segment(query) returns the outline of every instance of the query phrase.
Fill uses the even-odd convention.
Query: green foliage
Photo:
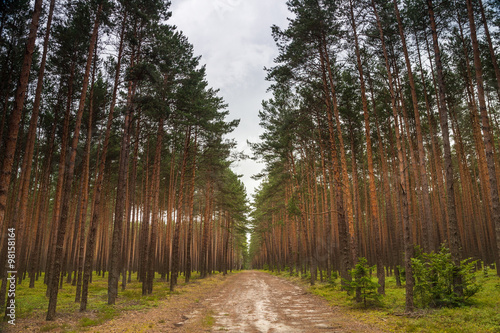
[[[371,272],[375,266],[370,267],[367,263],[367,259],[363,257],[360,257],[354,269],[350,270],[350,275],[352,276],[352,280],[350,281],[343,279],[346,289],[349,293],[356,292],[356,301],[359,302],[362,300],[366,308],[370,300],[374,303],[379,303],[381,295],[377,293],[378,283],[372,280],[371,276]]]
[[[327,280],[328,285],[333,288],[335,288],[337,285],[337,281],[339,276],[337,271],[335,271],[331,273],[331,277],[328,279]]]
[[[399,273],[399,275],[401,283],[406,283],[406,270],[404,266],[397,265]]]
[[[483,265],[483,277],[486,278],[488,277],[489,273],[489,267],[487,265]]]
[[[297,200],[294,195],[289,201],[288,204],[287,210],[290,217],[300,216],[301,214],[301,212],[297,205]]]
[[[489,332],[500,332],[500,278],[491,273],[487,279],[482,279],[482,273],[476,273],[477,278],[481,280],[483,287],[470,301],[472,306],[448,308],[448,307],[419,310],[412,316],[405,316],[405,289],[396,286],[395,276],[387,276],[386,281],[386,295],[380,299],[380,304],[376,307],[358,309],[354,298],[338,288],[332,288],[327,281],[323,283],[319,282],[313,286],[309,286],[308,282],[296,277],[290,277],[284,271],[280,274],[274,274],[301,285],[313,294],[325,299],[341,313],[346,313],[355,320],[369,324],[373,328],[388,332],[453,332],[466,333]]]
[[[481,286],[478,282],[474,273],[477,262],[469,259],[461,260],[459,267],[452,261],[451,254],[448,248],[443,245],[438,253],[418,253],[416,257],[412,259],[412,264],[415,280],[415,301],[421,307],[451,307],[464,305],[468,299],[481,290]]]

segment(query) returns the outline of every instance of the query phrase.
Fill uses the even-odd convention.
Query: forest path
[[[56,333],[68,332],[121,333],[161,333],[165,332],[184,333],[223,332],[243,333],[250,332],[275,333],[279,332],[288,333],[301,332],[306,333],[341,332],[380,332],[366,324],[360,323],[339,309],[331,306],[324,300],[307,292],[304,288],[284,279],[260,271],[244,271],[223,276],[219,274],[213,275],[205,279],[196,279],[187,284],[182,284],[177,287],[177,292],[166,299],[159,299],[154,307],[123,311],[118,316],[99,325],[82,327],[82,320],[98,320],[100,314],[96,311],[78,312],[65,312],[61,310],[55,322],[45,322],[45,311],[39,311],[31,317],[16,320],[16,326],[0,324],[0,333],[37,332],[48,331]],[[121,306],[116,306],[118,312]]]
[[[266,273],[255,271],[246,271],[229,277],[215,296],[205,299],[204,304],[205,318],[213,318],[212,332],[224,331],[229,332],[284,332],[288,333],[297,332],[376,332],[378,331],[364,324],[357,322],[328,305],[327,302],[318,297],[306,292],[300,287],[284,279],[276,277]],[[190,322],[195,322],[200,315],[199,311],[194,311],[186,323],[185,330],[189,332]]]

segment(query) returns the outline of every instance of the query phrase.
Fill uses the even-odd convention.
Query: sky
[[[195,55],[202,55],[201,64],[206,64],[207,78],[210,86],[220,90],[219,96],[223,98],[228,105],[229,115],[228,120],[240,119],[240,126],[228,137],[236,139],[238,145],[237,149],[248,155],[252,154],[247,142],[259,142],[259,136],[263,131],[259,125],[258,113],[261,108],[261,101],[271,97],[266,92],[270,83],[266,81],[264,67],[271,67],[278,51],[271,34],[271,26],[276,25],[282,28],[286,27],[289,14],[285,0],[172,0],[171,10],[172,16],[169,23],[177,26],[188,38],[194,49]],[[249,159],[239,162],[233,166],[234,172],[240,175],[249,195],[253,194],[259,182],[250,177],[262,170],[263,164]]]

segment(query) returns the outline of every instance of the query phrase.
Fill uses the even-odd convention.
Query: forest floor
[[[281,278],[259,271],[246,271],[230,277],[226,281],[213,297],[207,298],[203,303],[204,318],[211,316],[213,322],[211,332],[223,331],[230,332],[281,332],[285,333],[300,332],[314,333],[327,332],[381,332],[366,324],[361,323],[328,305],[326,301],[306,291],[303,287]],[[199,309],[189,314],[194,317],[186,322],[186,332],[190,332],[199,315]]]
[[[41,302],[34,302],[29,309],[22,309],[22,316],[16,319],[16,327],[2,323],[0,332],[134,332],[245,332],[302,332],[306,333],[321,332],[379,332],[379,330],[362,323],[337,308],[333,308],[324,300],[308,292],[305,287],[281,278],[260,271],[245,271],[225,276],[218,274],[205,279],[194,279],[188,284],[181,283],[174,293],[168,293],[166,283],[160,287],[160,282],[155,285],[157,296],[149,298],[139,296],[138,281],[128,285],[128,291],[122,292],[115,306],[105,305],[105,279],[96,278],[93,284],[93,293],[101,294],[98,299],[89,300],[89,306],[94,303],[87,312],[82,313],[78,312],[77,303],[72,302],[64,293],[72,294],[69,286],[63,290],[56,320],[52,322],[44,321],[46,305]],[[26,299],[19,297],[18,302],[28,304],[28,299],[35,300],[38,296],[30,295]],[[22,289],[17,291],[21,296],[24,290]],[[31,289],[35,295],[37,289]]]
[[[314,286],[310,286],[308,276],[299,277],[295,275],[291,276],[288,271],[274,272],[269,272],[300,286],[312,294],[318,296],[327,301],[330,306],[354,320],[371,325],[385,332],[418,332],[467,333],[500,333],[500,278],[496,275],[494,270],[490,269],[488,275],[481,271],[476,272],[475,278],[481,288],[478,293],[468,299],[464,305],[456,307],[428,308],[417,308],[411,313],[405,313],[405,287],[397,286],[394,276],[386,276],[386,294],[377,301],[372,301],[366,306],[362,303],[357,303],[353,296],[341,290],[339,278],[332,281],[318,281]]]
[[[74,302],[75,287],[65,284],[59,294],[56,321],[44,321],[48,302],[42,276],[36,283],[34,288],[29,289],[26,282],[16,287],[16,327],[0,322],[0,333],[24,332],[102,332],[177,332],[181,333],[196,332],[298,332],[310,333],[335,332],[446,332],[453,333],[500,332],[500,278],[490,274],[487,278],[478,273],[483,289],[471,299],[469,306],[456,308],[428,309],[418,310],[411,315],[404,314],[404,288],[396,286],[392,276],[386,279],[386,295],[379,304],[367,308],[355,302],[346,292],[340,290],[338,278],[335,282],[319,282],[314,286],[309,286],[306,279],[281,272],[279,276],[260,271],[244,271],[226,275],[216,274],[202,280],[196,274],[187,285],[181,276],[176,291],[170,292],[168,282],[155,281],[153,295],[141,296],[141,283],[133,276],[125,291],[120,291],[116,304],[112,306],[107,305],[107,277],[95,275],[89,291],[88,311],[82,313],[78,312],[79,304]]]
[[[29,332],[62,332],[66,333],[75,332],[184,332],[181,326],[186,319],[186,315],[202,307],[201,301],[213,295],[224,283],[229,276],[237,275],[233,273],[226,276],[215,274],[201,280],[196,274],[188,284],[183,282],[183,277],[179,277],[179,283],[174,292],[169,292],[169,282],[157,280],[153,287],[153,294],[148,296],[142,296],[142,284],[138,282],[134,274],[125,291],[120,291],[115,305],[111,306],[107,305],[107,276],[93,275],[93,281],[89,286],[89,297],[87,311],[79,313],[79,303],[74,303],[75,287],[67,284],[59,292],[56,320],[52,321],[45,321],[48,300],[45,296],[45,288],[42,275],[33,289],[27,288],[27,282],[17,286],[16,297],[16,326],[9,325],[5,322],[0,323],[0,333]],[[210,328],[210,322],[201,317],[194,332],[203,332]]]

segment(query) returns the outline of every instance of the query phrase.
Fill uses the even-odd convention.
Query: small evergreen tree
[[[428,307],[459,306],[464,304],[468,299],[479,291],[482,288],[476,279],[474,274],[477,261],[473,261],[469,259],[462,260],[459,266],[455,265],[452,259],[452,256],[448,248],[443,245],[438,253],[419,253],[412,261],[415,279],[415,294],[417,303],[422,307]],[[463,293],[456,293],[457,287],[460,287]],[[455,281],[462,281],[461,285],[457,286]],[[457,280],[457,276],[461,278]]]
[[[376,266],[369,266],[365,257],[360,257],[353,270],[348,271],[352,277],[352,281],[344,280],[346,285],[345,287],[350,295],[354,290],[357,293],[355,298],[357,302],[363,302],[364,306],[367,307],[368,301],[378,302],[382,295],[377,293],[377,289],[379,288],[379,284],[371,279],[371,271],[373,271]]]

